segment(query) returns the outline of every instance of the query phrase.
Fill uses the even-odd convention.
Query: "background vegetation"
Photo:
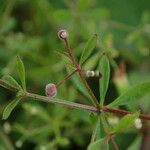
[[[57,30],[64,28],[69,32],[69,38],[73,51],[78,58],[88,39],[96,32],[99,38],[97,46],[93,54],[85,64],[84,69],[96,70],[98,65],[98,53],[104,49],[108,51],[110,58],[115,59],[118,65],[122,63],[126,65],[126,71],[123,72],[124,82],[120,81],[113,73],[116,71],[115,66],[111,68],[111,79],[106,100],[106,105],[119,95],[123,90],[140,82],[146,81],[150,80],[150,11],[149,12],[150,1],[146,0],[142,1],[134,0],[108,0],[74,0],[72,1],[66,0],[0,0],[0,76],[7,74],[12,74],[17,80],[16,65],[15,61],[17,53],[21,56],[26,67],[27,89],[43,95],[45,94],[45,85],[50,82],[57,83],[67,75],[65,66],[57,52],[64,51],[64,45],[57,36]],[[61,106],[39,102],[31,101],[26,101],[17,107],[7,121],[0,120],[0,150],[13,149],[30,149],[41,150],[50,149],[54,150],[56,149],[60,150],[86,149],[90,141],[92,132],[95,125],[91,119],[89,112],[78,110],[74,110]],[[57,97],[86,104],[91,104],[86,98],[70,80],[60,88]],[[132,131],[127,131],[116,136],[117,143],[121,150],[125,150],[134,145],[140,147],[144,134]],[[11,101],[14,96],[12,92],[6,90],[0,87],[0,115],[2,115],[2,111],[7,104]],[[150,104],[149,95],[137,103],[137,108],[146,114],[150,113]],[[99,97],[98,78],[89,78],[88,81],[96,96]]]

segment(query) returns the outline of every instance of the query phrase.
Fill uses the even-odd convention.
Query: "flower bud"
[[[57,92],[57,88],[55,84],[51,83],[50,83],[47,85],[46,86],[45,90],[46,96],[51,97],[52,97],[56,96]]]
[[[134,124],[137,129],[141,129],[142,127],[142,123],[141,119],[137,118],[136,120],[135,118]]]
[[[68,32],[67,34],[66,30],[60,30],[58,33],[58,37],[61,39],[66,39],[68,36]]]
[[[109,124],[112,125],[117,125],[119,122],[119,118],[117,117],[109,117],[108,120]]]
[[[86,71],[86,76],[89,77],[94,77],[95,73],[94,71],[88,71],[90,70]]]

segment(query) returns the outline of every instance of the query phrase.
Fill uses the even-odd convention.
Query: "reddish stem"
[[[115,150],[119,150],[119,149],[117,144],[113,138],[114,137],[110,137],[110,139],[111,141],[114,146]]]
[[[59,82],[56,86],[57,88],[61,85],[66,81],[70,79],[72,76],[73,75],[77,72],[78,72],[78,69],[75,70],[64,78],[63,80]]]
[[[78,62],[77,62],[75,57],[71,50],[70,45],[67,39],[67,38],[62,39],[64,40],[66,46],[67,52],[68,52],[71,59],[74,65],[78,71],[80,79],[81,79],[86,88],[94,103],[97,107],[99,110],[100,108],[100,106],[97,99],[92,91],[89,86],[86,80],[84,79],[81,67],[79,66]]]
[[[119,114],[117,115],[122,115],[133,114],[133,112],[131,112],[124,110],[111,108],[105,107],[104,108],[103,106],[102,111],[112,113]],[[150,120],[150,116],[141,114],[139,116],[140,119],[146,120]]]
[[[71,59],[75,67],[80,71],[81,69],[77,62],[75,57],[72,52],[69,44],[67,38],[65,38],[64,41],[66,46],[67,52],[68,52]]]

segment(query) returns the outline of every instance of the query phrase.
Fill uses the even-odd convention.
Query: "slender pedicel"
[[[75,70],[71,73],[65,78],[57,84],[51,83],[47,84],[45,89],[45,93],[47,97],[55,97],[57,93],[57,88],[61,85],[66,81],[70,79],[77,71],[78,73],[78,69]]]
[[[75,67],[79,70],[81,69],[77,62],[75,57],[72,52],[68,41],[68,35],[67,31],[63,29],[64,30],[60,30],[58,33],[58,37],[63,40],[64,40],[66,48],[67,51]]]
[[[63,80],[58,83],[57,84],[56,86],[57,88],[61,85],[66,81],[70,79],[77,71],[78,73],[78,69],[75,70],[64,78]]]
[[[74,65],[74,66],[78,71],[79,76],[81,80],[85,86],[88,92],[91,97],[93,104],[97,106],[98,109],[100,109],[100,105],[99,105],[98,101],[93,92],[90,88],[86,80],[85,79],[83,74],[81,70],[82,70],[77,61],[76,60],[75,56],[74,55],[71,50],[70,45],[67,38],[68,36],[67,32],[65,31],[67,30],[60,30],[58,33],[59,39],[60,37],[63,41],[64,39],[64,41],[66,48],[67,51],[70,57],[70,58],[72,61]],[[64,36],[65,35],[67,36]]]

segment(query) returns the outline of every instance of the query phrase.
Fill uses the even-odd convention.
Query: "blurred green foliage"
[[[73,51],[77,57],[79,59],[88,39],[95,33],[98,35],[98,44],[93,54],[84,65],[84,68],[94,70],[98,68],[99,59],[98,54],[105,49],[109,54],[112,68],[110,84],[106,96],[106,104],[110,102],[119,95],[118,84],[113,80],[116,80],[113,73],[116,69],[116,64],[123,62],[126,64],[125,80],[124,84],[127,88],[140,82],[149,81],[150,77],[149,73],[150,69],[150,1],[146,0],[142,1],[134,0],[108,0],[75,0],[71,1],[67,0],[4,0],[0,0],[0,76],[7,74],[12,74],[18,81],[15,58],[19,54],[22,58],[26,67],[27,90],[44,95],[44,89],[46,84],[50,82],[57,83],[67,75],[65,66],[57,52],[64,52],[64,46],[57,36],[57,30],[64,28],[69,32],[69,38]],[[24,149],[45,150],[50,149],[54,150],[85,149],[90,141],[92,131],[96,123],[91,121],[89,112],[69,109],[61,106],[32,101],[26,101],[19,105],[7,121],[0,120],[0,150]],[[81,93],[71,81],[68,81],[59,89],[57,97],[71,101],[90,104],[86,97]],[[120,134],[116,140],[121,150],[132,149],[128,147],[137,147],[141,139],[135,130]],[[8,102],[13,99],[14,95],[10,92],[0,87],[0,114],[2,117],[2,111]],[[150,104],[149,95],[137,103],[136,109],[139,108],[146,113],[150,113]],[[96,96],[99,97],[98,81],[96,78],[88,80]]]

